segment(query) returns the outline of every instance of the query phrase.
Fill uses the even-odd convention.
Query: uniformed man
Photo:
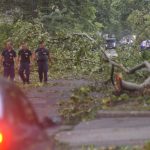
[[[28,47],[27,43],[23,42],[21,46],[21,50],[20,48],[18,55],[18,60],[20,64],[19,65],[19,74],[24,84],[26,83],[29,84],[30,82],[29,78],[30,74],[30,65],[32,54],[32,53],[28,48]]]
[[[5,48],[2,52],[1,57],[2,55],[2,59],[4,70],[4,76],[5,78],[9,78],[9,76],[11,80],[14,80],[15,76],[15,71],[14,64],[15,66],[14,62],[15,64],[16,53],[13,49],[12,41],[11,43],[10,41],[6,43],[6,47]]]
[[[48,77],[48,60],[52,61],[51,60],[50,55],[48,49],[45,48],[45,44],[44,41],[41,41],[39,44],[39,48],[35,51],[35,55],[37,60],[38,68],[39,78],[40,82],[44,82],[43,81],[46,83],[47,83]]]

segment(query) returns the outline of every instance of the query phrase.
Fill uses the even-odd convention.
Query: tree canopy
[[[102,31],[106,33],[113,33],[119,36],[122,36],[131,33],[138,34],[140,41],[149,36],[150,12],[150,1],[148,0],[89,0],[43,0],[1,0],[0,5],[1,14],[9,15],[14,17],[14,21],[17,21],[18,19],[22,19],[26,21],[32,22],[34,18],[39,18],[44,25],[48,32],[70,31],[82,31],[89,32],[98,31]]]

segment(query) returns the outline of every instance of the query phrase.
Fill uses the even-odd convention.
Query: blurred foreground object
[[[49,145],[51,140],[49,139],[44,130],[48,125],[44,123],[40,123],[36,114],[32,106],[25,95],[15,84],[4,79],[0,79],[0,150],[28,150],[33,149],[40,150],[39,147],[40,149],[39,143],[40,145],[48,141],[48,145]],[[45,144],[44,144],[42,148],[44,150],[48,147],[50,148],[54,146],[51,143],[50,147]],[[36,148],[36,144],[38,145]],[[51,125],[50,123],[49,128]],[[53,123],[52,120],[51,123]]]

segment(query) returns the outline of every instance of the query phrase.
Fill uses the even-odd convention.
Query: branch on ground
[[[123,77],[121,77],[117,74],[116,73],[115,80],[117,81],[114,81],[115,85],[117,91],[125,90],[132,91],[142,91],[147,88],[150,88],[150,77],[147,78],[143,83],[139,84],[126,81],[121,78]],[[147,71],[150,72],[150,63],[147,61],[145,61],[140,64],[129,69],[123,66],[123,64],[120,64],[114,61],[107,57],[106,53],[104,52],[106,51],[102,51],[105,57],[109,63],[115,67],[119,68],[125,72],[125,73],[130,74],[134,74],[135,72],[144,68],[146,68]]]

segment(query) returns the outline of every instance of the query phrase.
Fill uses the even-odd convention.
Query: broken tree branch
[[[145,89],[146,88],[150,88],[150,77],[146,79],[143,83],[139,84],[129,82],[122,80],[121,83],[123,90],[135,91],[139,90],[137,91],[141,90],[140,91]]]
[[[118,84],[115,84],[115,86],[118,91],[124,90],[133,91],[141,91],[145,89],[146,88],[150,88],[150,77],[147,78],[143,83],[139,84],[134,83],[123,80],[121,79],[123,78],[118,75],[116,75],[115,79],[119,79],[118,81],[112,81],[115,83],[115,82]],[[146,68],[149,73],[150,71],[150,63],[147,61],[143,62],[140,64],[132,68],[128,69],[121,64],[119,64],[107,57],[107,56],[105,52],[106,51],[102,51],[105,56],[105,57],[110,64],[115,67],[117,67],[123,70],[124,72],[128,74],[132,74],[136,72],[136,71],[141,69]],[[112,74],[111,76],[113,77],[114,75]]]
[[[85,36],[87,38],[93,42],[96,42],[96,40],[88,35],[89,34],[82,32],[84,33],[73,33],[73,35]]]
[[[150,63],[146,61],[134,67],[129,69],[123,66],[123,64],[119,64],[116,62],[107,57],[106,53],[104,52],[106,51],[102,51],[105,56],[107,60],[110,64],[115,66],[116,67],[120,68],[121,69],[126,73],[128,74],[132,74],[136,72],[138,70],[143,69],[141,68],[146,68],[149,73],[150,71]]]

